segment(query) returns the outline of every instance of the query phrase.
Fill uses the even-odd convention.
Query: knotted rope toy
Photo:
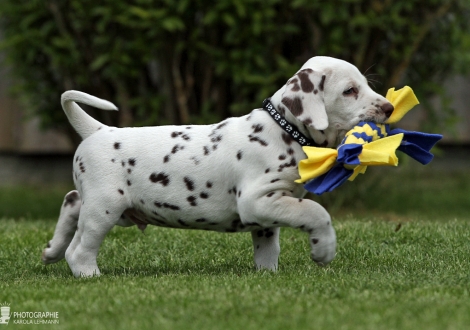
[[[395,153],[398,149],[424,165],[429,163],[433,158],[433,154],[429,152],[435,144],[441,139],[443,135],[409,131],[401,129],[391,129],[390,124],[397,122],[410,110],[419,103],[414,93],[410,87],[406,86],[396,92],[394,87],[388,90],[386,97],[394,107],[394,111],[385,124],[378,124],[371,122],[361,122],[347,133],[337,149],[304,146],[303,149],[308,159],[301,160],[298,167],[300,178],[295,182],[302,183],[308,182],[304,186],[306,190],[319,195],[325,192],[329,192],[341,185],[347,180],[353,181],[359,173],[365,173],[367,166],[378,166],[382,165],[397,166],[399,161]]]

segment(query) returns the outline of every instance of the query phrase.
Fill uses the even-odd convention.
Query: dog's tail
[[[105,110],[118,110],[116,106],[110,102],[79,91],[70,90],[63,93],[61,97],[61,103],[64,111],[70,123],[81,137],[85,139],[99,129],[104,125],[87,114],[76,102],[82,103],[94,107]]]

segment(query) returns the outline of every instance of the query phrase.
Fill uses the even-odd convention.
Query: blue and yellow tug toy
[[[378,124],[371,122],[361,122],[347,133],[337,149],[314,147],[302,147],[308,159],[301,160],[299,164],[299,172],[300,178],[295,182],[304,183],[305,189],[318,195],[331,191],[343,184],[346,180],[353,181],[359,173],[365,173],[367,166],[382,166],[380,165],[398,166],[398,159],[395,153],[398,149],[426,166],[433,158],[433,154],[429,152],[435,144],[441,139],[443,135],[408,131],[401,129],[391,129],[389,124],[396,123],[410,110],[419,103],[411,87],[406,86],[396,92],[394,87],[388,90],[386,97],[394,107],[394,111],[385,124]]]

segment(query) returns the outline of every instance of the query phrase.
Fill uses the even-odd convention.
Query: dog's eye
[[[352,87],[348,89],[343,92],[343,95],[350,95],[357,94],[358,92],[357,88]]]

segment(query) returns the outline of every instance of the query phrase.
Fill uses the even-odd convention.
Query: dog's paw
[[[334,230],[332,226],[329,227],[331,228],[326,234],[315,236],[317,235],[310,236],[311,252],[311,258],[317,265],[321,266],[325,266],[331,262],[335,258],[336,252],[336,235]]]
[[[276,263],[274,264],[257,264],[255,265],[255,269],[258,271],[271,271],[276,272],[278,269],[278,264]]]
[[[79,267],[75,266],[73,267],[69,265],[71,270],[75,278],[82,278],[97,277],[101,276],[101,273],[98,267],[92,265],[86,266],[81,266]]]
[[[65,255],[64,256],[64,251],[57,251],[52,247],[51,246],[52,241],[49,241],[46,248],[43,251],[41,257],[42,262],[46,265],[50,264],[55,263],[63,259]]]

